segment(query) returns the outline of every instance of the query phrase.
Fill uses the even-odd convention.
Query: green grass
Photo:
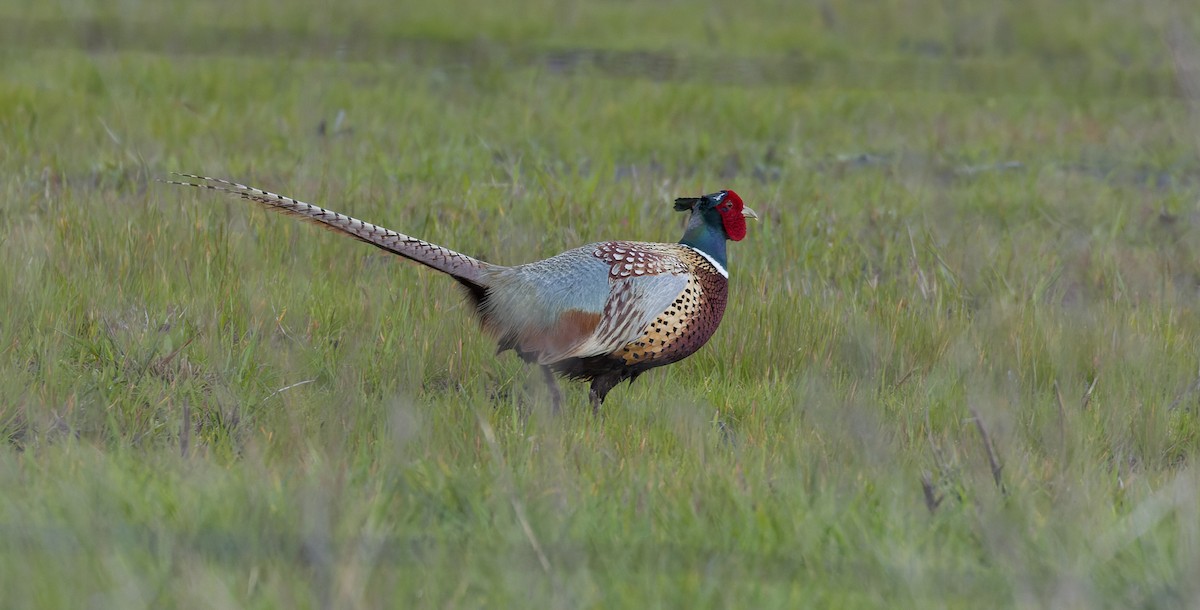
[[[506,12],[487,3],[206,5],[13,3],[0,7],[0,299],[0,590],[11,607],[1192,607],[1200,597],[1200,390],[1200,172],[1195,171],[1199,129],[1177,84],[1165,31],[1185,56],[1200,33],[1194,12],[1119,2],[916,4],[907,2],[636,3],[529,0]],[[699,354],[613,391],[600,419],[589,415],[585,386],[567,387],[568,412],[552,418],[539,377],[482,336],[452,281],[359,244],[218,196],[154,182],[177,170],[225,176],[311,201],[500,263],[521,263],[600,239],[677,240],[682,228],[672,197],[734,187],[763,218],[731,252],[731,304],[720,332]]]

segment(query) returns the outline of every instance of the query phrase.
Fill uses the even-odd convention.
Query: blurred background
[[[1200,516],[1197,512],[1200,387],[1200,169],[1200,11],[1183,2],[633,0],[116,2],[0,2],[0,515],[0,589],[13,607],[1194,607],[1200,595]],[[220,176],[287,194],[504,265],[534,260],[595,240],[674,241],[684,220],[670,209],[673,197],[735,188],[762,218],[730,251],[730,307],[718,335],[697,355],[614,390],[599,419],[587,412],[585,388],[568,387],[566,415],[549,418],[539,380],[480,333],[453,282],[362,245],[215,195],[161,184],[173,170]]]

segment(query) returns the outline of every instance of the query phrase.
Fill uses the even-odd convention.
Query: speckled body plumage
[[[512,348],[523,360],[543,366],[556,410],[561,400],[552,372],[573,379],[590,381],[593,409],[598,409],[608,392],[620,382],[633,379],[649,369],[679,361],[698,350],[713,336],[725,312],[728,287],[724,250],[727,239],[740,239],[745,233],[744,217],[756,217],[733,191],[677,200],[675,209],[692,212],[682,243],[611,241],[586,245],[543,260],[510,267],[491,264],[437,245],[293,199],[232,182],[185,174],[200,183],[174,183],[228,192],[280,212],[313,222],[451,275],[466,288],[486,330],[498,340],[501,352]]]

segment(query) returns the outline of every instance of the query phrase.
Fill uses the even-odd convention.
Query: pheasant
[[[733,190],[675,200],[674,209],[691,213],[680,243],[609,241],[589,244],[543,260],[509,267],[492,264],[449,249],[298,200],[226,180],[188,174],[176,175],[196,182],[171,180],[167,183],[225,192],[360,240],[451,276],[464,287],[486,332],[498,339],[498,354],[512,348],[525,362],[540,365],[556,413],[563,399],[554,375],[590,382],[590,403],[597,414],[608,393],[623,380],[631,381],[649,369],[679,361],[701,348],[717,330],[727,302],[726,240],[740,241],[746,234],[746,218],[759,218]]]

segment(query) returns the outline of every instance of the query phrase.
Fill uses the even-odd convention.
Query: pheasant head
[[[723,267],[726,263],[726,240],[740,241],[747,233],[746,218],[758,219],[757,213],[744,204],[740,196],[732,190],[723,190],[718,192],[694,198],[677,198],[674,203],[676,211],[690,211],[690,217],[681,243],[701,251],[713,258]]]

